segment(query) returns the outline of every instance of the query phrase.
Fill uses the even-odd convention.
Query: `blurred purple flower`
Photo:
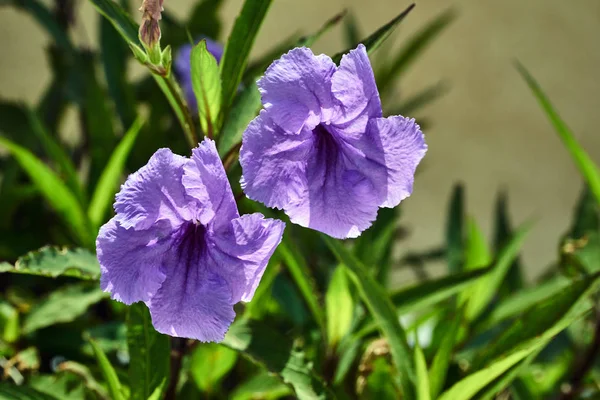
[[[181,87],[183,91],[190,110],[193,114],[197,114],[197,102],[193,90],[191,74],[191,51],[193,46],[190,44],[186,44],[179,48],[174,61],[174,69]],[[219,63],[225,50],[221,44],[203,36],[200,40],[204,39],[207,45],[207,49],[215,58],[218,64]]]
[[[114,207],[117,215],[101,228],[96,242],[98,258],[101,268],[101,287],[112,295],[113,299],[129,304],[139,301],[145,302],[150,310],[154,327],[161,333],[206,341],[221,341],[235,316],[233,305],[238,302],[251,300],[269,259],[282,238],[284,223],[278,220],[266,219],[259,213],[240,216],[227,178],[213,141],[206,139],[192,153],[192,157],[188,158],[173,154],[169,149],[159,149],[145,166],[130,176],[117,195]]]
[[[380,100],[373,73],[365,48],[362,44],[342,57],[339,68],[327,55],[315,56],[309,48],[295,48],[273,63],[258,82],[264,108],[244,132],[240,160],[243,170],[242,187],[249,198],[262,202],[268,206],[283,209],[294,223],[320,231],[337,238],[357,237],[374,222],[379,207],[394,207],[411,194],[415,169],[427,150],[422,132],[414,120],[398,116],[383,118]]]

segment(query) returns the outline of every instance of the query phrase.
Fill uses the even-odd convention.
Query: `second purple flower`
[[[362,44],[342,57],[339,67],[326,55],[315,56],[309,48],[296,48],[286,54],[272,64],[258,83],[264,108],[244,132],[240,161],[243,169],[242,186],[247,196],[268,206],[283,209],[294,223],[320,231],[337,238],[357,237],[375,221],[379,207],[394,207],[411,194],[415,170],[427,149],[422,132],[414,120],[398,116],[383,118],[381,104],[373,72],[365,48]]]

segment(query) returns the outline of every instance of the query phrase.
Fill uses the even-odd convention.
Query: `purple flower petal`
[[[258,81],[264,107],[268,110],[273,121],[286,131],[296,135],[305,125],[312,130],[322,119],[330,119],[335,109],[331,91],[331,77],[337,67],[330,58],[324,55],[315,56],[309,48],[296,48],[284,55],[267,69],[264,76]]]
[[[221,226],[226,225],[233,219],[239,217],[234,197],[222,163],[219,157],[214,141],[206,138],[198,147],[192,150],[192,158],[185,164],[182,182],[186,193],[197,200],[199,204],[199,210],[196,218],[203,224],[213,223],[216,229]]]
[[[285,225],[282,221],[271,219],[265,219],[263,215],[258,213],[244,215],[231,221],[230,229],[214,238],[215,248],[211,253],[211,257],[216,260],[220,260],[219,265],[220,270],[214,272],[222,275],[229,283],[229,287],[232,288],[232,302],[243,301],[247,302],[251,300],[271,256],[281,241]]]
[[[415,170],[426,151],[423,135],[414,121],[401,117],[382,118],[381,105],[372,69],[364,47],[360,45],[343,57],[339,67],[332,66],[331,60],[325,56],[314,56],[309,49],[295,49],[271,65],[259,83],[263,96],[264,110],[250,124],[244,133],[240,161],[243,170],[242,187],[249,198],[259,201],[270,207],[282,208],[294,223],[320,231],[337,238],[355,237],[370,226],[376,217],[378,208],[395,206],[411,193]]]
[[[160,287],[165,278],[161,268],[162,254],[169,249],[171,239],[167,236],[170,229],[169,225],[165,220],[157,223],[156,229],[151,231],[137,231],[133,229],[125,229],[117,224],[115,217],[101,228],[97,240],[97,255],[101,268],[101,288],[105,291],[110,292],[113,299],[129,304],[139,301],[148,301]]]
[[[187,207],[188,200],[186,199],[185,192],[181,184],[182,168],[187,159],[174,154],[168,149],[159,149],[151,158],[147,164],[135,173],[131,174],[117,195],[114,207],[116,214],[115,218],[119,225],[125,228],[133,228],[137,230],[147,229],[160,220],[169,220],[173,226],[179,225],[182,221],[190,218],[191,214]]]

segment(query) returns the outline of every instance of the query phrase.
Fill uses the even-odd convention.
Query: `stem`
[[[171,344],[170,367],[170,374],[169,385],[165,393],[164,400],[176,400],[176,394],[178,382],[182,365],[182,359],[185,353],[186,349],[186,340],[181,338],[171,337]]]
[[[579,366],[575,366],[573,375],[569,383],[570,389],[559,398],[562,400],[568,400],[575,399],[583,388],[582,387],[585,376],[594,365],[596,359],[600,353],[600,315],[597,314],[593,341],[583,358]]]
[[[161,89],[167,98],[177,117],[190,147],[196,147],[199,142],[199,140],[195,130],[195,126],[192,118],[186,103],[182,96],[177,84],[171,75],[168,77],[164,77],[153,73],[153,76]]]

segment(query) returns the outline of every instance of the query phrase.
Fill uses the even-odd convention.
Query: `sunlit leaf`
[[[414,347],[414,360],[417,376],[417,388],[416,392],[418,400],[431,400],[430,391],[430,385],[425,356],[423,352],[418,343],[416,343]]]
[[[432,399],[436,399],[443,388],[445,383],[449,366],[452,360],[452,353],[458,337],[463,315],[463,310],[459,309],[456,313],[450,313],[451,320],[449,321],[447,329],[444,330],[444,335],[436,352],[431,366],[429,370],[430,394]]]
[[[292,395],[292,390],[280,380],[271,374],[264,372],[257,375],[242,383],[237,386],[231,395],[230,400],[253,400],[257,399],[266,400],[275,400],[283,397]]]
[[[330,280],[325,299],[327,316],[327,332],[329,344],[333,346],[343,337],[348,333],[352,323],[354,308],[354,302],[350,290],[347,275],[344,267],[340,265],[334,271]]]
[[[191,357],[190,369],[190,373],[196,384],[201,391],[208,394],[213,393],[219,393],[219,387],[220,383],[235,365],[238,357],[238,353],[227,347],[214,343],[199,344],[194,350]]]
[[[214,137],[216,133],[215,128],[221,109],[221,79],[217,62],[215,58],[207,49],[205,40],[201,40],[198,44],[193,47],[191,54],[191,64],[192,84],[198,107],[198,113],[202,129],[209,137]]]
[[[106,383],[112,400],[125,400],[125,396],[123,394],[120,381],[114,368],[110,363],[107,357],[100,347],[93,341],[95,340],[90,340],[90,342],[94,351],[98,365]]]

